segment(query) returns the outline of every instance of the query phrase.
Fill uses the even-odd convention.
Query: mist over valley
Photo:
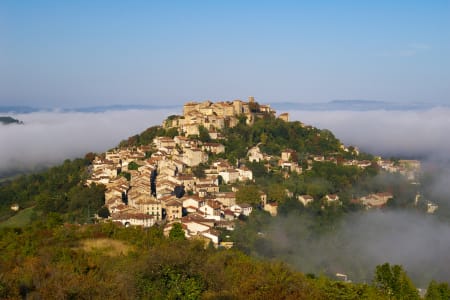
[[[425,287],[431,278],[444,281],[450,281],[450,274],[447,267],[450,263],[450,221],[450,142],[446,135],[450,130],[450,110],[444,106],[424,110],[390,111],[386,110],[346,111],[290,111],[292,120],[299,120],[305,124],[332,131],[344,144],[357,146],[360,150],[387,158],[392,157],[403,159],[420,159],[422,164],[421,182],[413,188],[409,199],[412,204],[416,195],[420,195],[417,206],[411,205],[407,208],[374,209],[366,212],[350,212],[344,216],[330,232],[324,235],[310,231],[313,222],[306,214],[290,213],[262,227],[264,239],[259,250],[261,255],[274,258],[281,258],[303,271],[317,274],[324,273],[332,276],[338,272],[348,275],[349,279],[361,282],[371,282],[375,266],[386,262],[403,265],[418,286]],[[424,208],[429,200],[440,206],[434,214],[426,214]],[[391,182],[393,177],[381,174],[372,180],[382,182]]]
[[[16,126],[12,124],[8,126],[0,125],[0,177],[38,170],[58,164],[67,159],[82,157],[89,152],[103,152],[118,145],[120,141],[140,132],[151,126],[160,125],[164,118],[173,112],[164,108],[160,110],[121,110],[97,112],[70,112],[52,111],[34,112],[22,114],[12,114],[13,117],[24,122],[24,125]]]
[[[428,215],[415,209],[381,210],[347,213],[329,234],[317,234],[311,230],[311,220],[303,215],[290,213],[271,219],[263,227],[264,241],[259,248],[259,256],[282,259],[304,272],[331,275],[341,273],[348,274],[350,281],[367,282],[371,280],[374,267],[385,262],[403,265],[417,284],[424,285],[432,278],[445,281],[450,281],[450,274],[445,266],[450,265],[450,234],[450,228],[446,212],[441,214],[442,210],[449,209],[450,179],[448,166],[441,162],[449,162],[450,142],[445,137],[450,128],[450,109],[441,107],[424,110],[390,111],[385,110],[363,111],[289,111],[291,120],[299,120],[305,124],[329,130],[346,145],[358,146],[360,150],[385,157],[421,159],[424,169],[438,164],[439,168],[432,169],[436,176],[428,177],[426,185],[417,187],[417,191],[423,194],[423,201],[432,200],[440,205],[437,215]],[[60,163],[67,158],[83,157],[86,152],[103,152],[118,145],[120,141],[140,132],[153,125],[160,125],[163,119],[174,112],[170,110],[117,110],[93,113],[89,112],[71,112],[49,111],[13,115],[16,119],[24,120],[25,126],[0,126],[0,140],[5,141],[0,144],[0,174],[6,175],[33,171]],[[391,180],[380,175],[375,181]]]

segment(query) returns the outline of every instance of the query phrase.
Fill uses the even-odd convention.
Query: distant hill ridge
[[[280,110],[311,110],[316,111],[339,110],[361,111],[378,110],[421,110],[430,109],[436,107],[450,107],[450,105],[444,102],[400,102],[390,102],[374,100],[354,99],[339,99],[326,102],[308,102],[304,101],[278,102],[271,102],[271,107]],[[47,112],[82,112],[91,113],[111,111],[138,110],[174,109],[179,108],[180,104],[169,104],[165,105],[161,104],[142,105],[136,104],[119,104],[113,105],[67,108],[32,107],[22,106],[0,106],[0,113],[7,114],[15,113],[16,114],[20,113]]]
[[[0,116],[0,123],[4,125],[15,124],[25,124],[21,121],[16,119],[9,116]]]
[[[335,100],[327,102],[285,102],[273,103],[272,106],[277,109],[290,110],[320,111],[371,111],[376,110],[399,111],[424,110],[430,109],[436,107],[449,107],[449,105],[445,103],[441,103],[437,102],[433,103],[426,103],[422,102],[412,103],[389,102],[373,100],[349,100],[343,99],[341,100]]]

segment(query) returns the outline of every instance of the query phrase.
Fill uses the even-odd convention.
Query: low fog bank
[[[14,173],[32,171],[40,168],[57,164],[68,158],[83,157],[86,152],[103,152],[117,145],[122,140],[130,136],[141,132],[149,127],[161,124],[164,118],[174,112],[167,110],[129,110],[125,111],[110,111],[98,113],[66,112],[38,112],[26,114],[17,114],[11,116],[24,122],[24,125],[0,125],[0,176]]]
[[[305,238],[309,224],[307,220],[292,216],[280,218],[269,227],[268,234],[270,253],[276,257],[281,257],[304,272],[309,272],[317,274],[324,273],[330,275],[341,273],[347,274],[350,280],[361,282],[370,282],[376,266],[385,262],[402,265],[417,285],[425,288],[431,279],[450,282],[450,251],[450,225],[436,220],[433,216],[425,215],[409,211],[375,211],[355,213],[347,216],[344,220],[333,232],[319,237],[315,236]]]
[[[291,119],[323,129],[329,129],[346,144],[358,146],[362,150],[377,155],[429,158],[448,161],[450,154],[450,139],[447,138],[450,131],[450,108],[442,107],[437,107],[428,110],[408,111],[386,111],[382,110],[370,111],[290,111]]]
[[[444,107],[437,107],[427,110],[405,111],[320,111],[291,111],[291,118],[316,127],[330,129],[345,145],[354,145],[366,152],[385,157],[395,156],[401,158],[407,158],[420,159],[422,163],[422,170],[426,176],[422,180],[421,190],[425,192],[429,200],[445,205],[450,209],[450,140],[448,136],[450,129],[450,108]]]
[[[434,215],[403,209],[364,212],[345,215],[341,224],[331,234],[303,238],[309,225],[307,220],[292,216],[281,218],[270,227],[271,253],[276,255],[280,255],[303,271],[317,273],[324,272],[328,274],[345,273],[354,281],[370,281],[376,265],[386,262],[402,265],[418,286],[425,287],[431,279],[450,282],[450,195],[450,140],[447,135],[450,130],[450,109],[442,107],[424,110],[408,111],[291,111],[291,120],[298,120],[308,125],[331,130],[344,144],[357,146],[363,151],[385,157],[414,158],[422,160],[423,174],[419,188],[423,203],[430,200],[440,206]]]

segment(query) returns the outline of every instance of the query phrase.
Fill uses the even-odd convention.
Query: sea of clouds
[[[335,263],[338,268],[334,271],[353,273],[361,265],[370,273],[379,264],[386,262],[403,265],[418,286],[423,287],[432,279],[450,282],[450,273],[447,267],[450,262],[450,229],[449,220],[409,210],[376,210],[366,213],[356,213],[348,215],[331,236],[320,237],[310,242],[305,251],[298,253],[299,246],[292,240],[284,239],[294,254],[294,258],[291,262],[295,263],[295,255],[308,255],[308,259],[316,272],[322,267],[326,268]],[[435,107],[430,109],[418,110],[394,111],[377,110],[369,111],[290,111],[291,119],[323,129],[330,129],[344,144],[357,146],[363,151],[384,157],[395,156],[401,158],[419,158],[425,170],[429,166],[437,166],[433,180],[422,187],[431,191],[432,200],[441,199],[441,207],[450,207],[450,140],[448,136],[450,129],[450,109],[446,107]],[[275,225],[270,230],[277,232],[274,244],[279,245],[280,225]],[[299,227],[298,222],[290,217],[282,222]],[[359,274],[359,280],[370,281],[366,274]],[[340,241],[334,241],[337,236]]]
[[[447,160],[450,156],[450,140],[447,135],[450,130],[450,107],[435,107],[426,110],[392,111],[379,110],[371,111],[291,111],[291,119],[323,129],[330,129],[343,143],[357,146],[362,150],[373,154],[387,156],[391,155],[398,156],[416,157]]]
[[[103,152],[117,145],[121,140],[138,133],[153,125],[159,125],[168,115],[178,113],[173,110],[121,110],[91,113],[83,112],[69,112],[51,111],[11,115],[25,123],[24,125],[0,125],[0,174],[12,171],[29,171],[44,166],[54,165],[68,158],[82,157],[86,152]],[[361,150],[383,156],[417,157],[436,160],[450,160],[450,140],[447,135],[450,130],[450,108],[435,108],[424,110],[398,111],[290,111],[291,120],[299,120],[306,124],[331,131],[346,144],[358,146]]]
[[[24,125],[11,124],[7,125],[0,125],[0,174],[9,174],[19,172],[26,172],[57,164],[67,159],[82,157],[89,152],[103,152],[118,145],[120,141],[141,132],[147,128],[156,125],[160,125],[166,116],[174,113],[169,110],[126,110],[122,111],[110,111],[93,113],[79,112],[61,112],[57,111],[37,112],[25,114],[8,114],[24,122]]]
[[[179,112],[168,110],[125,110],[95,113],[75,112],[40,112],[11,115],[25,123],[24,125],[0,125],[0,174],[19,171],[28,172],[47,166],[55,165],[68,158],[82,157],[86,152],[102,152],[116,146],[121,141],[154,125],[159,125],[167,116]],[[354,263],[371,267],[384,262],[401,264],[414,275],[428,269],[428,274],[436,279],[450,281],[450,273],[441,267],[443,261],[447,266],[450,262],[450,240],[448,223],[433,217],[406,211],[377,212],[349,215],[346,220],[338,229],[337,235],[346,240],[346,244],[333,244],[332,237],[323,237],[311,242],[307,249],[310,260],[318,273],[324,261],[321,257],[335,257],[335,261],[342,257],[353,257],[354,251],[361,252],[366,261]],[[450,159],[450,140],[447,136],[450,131],[450,109],[437,107],[432,109],[404,111],[290,111],[291,118],[316,127],[330,130],[347,145],[354,145],[367,152],[388,157],[392,155],[412,158],[419,157],[428,161],[438,162],[446,171],[429,185],[439,198],[450,195],[450,168],[446,167]],[[282,225],[275,225],[269,231],[278,232],[276,244],[291,247],[295,256],[299,245],[288,241],[284,244],[280,241]],[[294,228],[301,228],[294,219],[279,220],[293,224]],[[340,272],[346,272],[347,263],[343,263]],[[303,251],[297,255],[306,255]]]

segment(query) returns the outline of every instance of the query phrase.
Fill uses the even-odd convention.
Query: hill
[[[13,118],[9,116],[0,116],[0,123],[4,125],[15,124],[23,124],[23,122]]]
[[[26,298],[63,299],[67,298],[84,299],[245,299],[359,299],[390,299],[385,288],[372,285],[333,281],[322,276],[317,278],[294,271],[283,263],[256,260],[236,250],[216,250],[212,248],[205,248],[202,242],[164,237],[162,228],[156,226],[149,229],[119,227],[113,224],[104,224],[79,226],[64,224],[57,215],[51,215],[44,221],[37,221],[33,225],[19,229],[0,228],[0,248],[2,252],[0,259],[0,297],[7,299]],[[403,270],[399,267],[398,274],[394,276],[402,290],[393,295],[410,295],[409,299],[417,299],[417,292],[413,289]],[[386,272],[390,272],[390,266],[385,266]]]
[[[191,292],[193,300],[200,297],[263,298],[290,291],[284,298],[326,299],[342,292],[342,298],[357,299],[361,294],[373,299],[386,296],[387,292],[380,287],[339,282],[314,275],[322,273],[332,278],[341,269],[346,270],[345,277],[367,282],[372,280],[374,266],[359,261],[355,263],[344,257],[331,261],[325,257],[308,263],[312,248],[304,246],[314,242],[316,238],[334,235],[346,215],[381,209],[420,209],[414,203],[415,189],[420,163],[416,161],[388,160],[359,152],[357,147],[343,145],[329,130],[321,130],[297,121],[290,123],[288,114],[278,115],[269,105],[262,105],[250,98],[248,102],[241,101],[186,103],[181,116],[169,116],[161,126],[152,127],[123,141],[115,148],[103,153],[88,153],[83,159],[67,160],[62,165],[37,174],[27,175],[0,185],[0,212],[3,220],[17,213],[10,209],[16,204],[22,208],[34,207],[30,220],[32,228],[4,229],[3,251],[8,248],[8,237],[16,234],[31,247],[9,254],[17,261],[45,261],[44,251],[56,262],[51,268],[75,270],[67,273],[71,280],[94,280],[100,272],[114,283],[126,264],[130,286],[119,285],[115,293],[122,298],[149,297],[154,294],[155,298],[184,298]],[[109,243],[118,249],[132,249],[112,242],[107,239],[129,240],[138,246],[137,253],[127,250],[118,267],[109,270],[111,253],[92,258],[92,249],[85,247],[87,238],[102,238],[101,243]],[[175,259],[179,254],[162,259],[164,263],[150,273],[140,269],[135,263],[150,265],[154,262],[151,257],[160,253],[175,253],[179,245],[170,239],[189,238],[182,247],[196,249],[197,257],[193,258],[188,252],[180,263]],[[47,290],[40,287],[50,283],[39,275],[25,282],[23,292],[42,294]],[[235,281],[230,281],[236,269],[226,271],[230,263],[256,271],[258,275],[249,279],[237,276]],[[64,296],[72,292],[77,296],[103,291],[101,287],[83,286],[78,290],[59,289]],[[12,295],[21,293],[12,277],[6,277],[2,287]],[[200,250],[196,239],[220,249],[232,247],[233,251]],[[218,268],[206,272],[198,265],[192,266],[191,261],[207,261]],[[285,260],[291,267],[274,263],[261,263],[250,257],[268,260]],[[58,253],[59,239],[75,246]],[[335,240],[330,244],[321,242],[327,249],[343,245]],[[248,287],[241,296],[235,291],[237,284]],[[410,291],[411,283],[405,274],[401,283]],[[306,276],[289,268],[294,266],[311,274]],[[273,285],[274,278],[280,278],[281,274],[288,274],[283,281]],[[62,223],[85,224],[76,229]],[[40,239],[50,233],[55,240]],[[149,234],[158,234],[157,240],[148,239]],[[59,262],[59,255],[73,259]],[[56,248],[44,248],[47,241]],[[122,294],[130,288],[130,294]]]
[[[402,102],[389,102],[370,100],[335,100],[327,102],[312,103],[304,102],[287,102],[273,103],[273,106],[279,109],[289,110],[316,111],[372,111],[376,110],[391,111],[405,111],[426,110],[438,107],[448,107],[448,104],[440,102],[429,103],[429,102],[406,103]]]

